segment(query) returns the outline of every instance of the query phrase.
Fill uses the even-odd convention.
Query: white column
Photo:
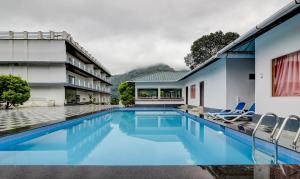
[[[135,99],[138,99],[138,89],[139,88],[135,87]]]
[[[162,89],[158,88],[158,99],[161,99],[161,94],[160,90]]]

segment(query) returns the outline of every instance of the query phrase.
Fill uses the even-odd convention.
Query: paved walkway
[[[22,108],[7,110],[0,110],[0,132],[12,130],[17,130],[15,129],[22,128],[32,126],[39,124],[46,124],[65,120],[72,117],[95,112],[108,109],[117,106],[107,105],[79,105],[77,106],[70,106],[48,107],[32,107]]]

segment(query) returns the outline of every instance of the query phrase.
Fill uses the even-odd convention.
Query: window
[[[157,99],[158,97],[158,89],[138,89],[138,98],[151,99]]]
[[[196,95],[196,85],[194,84],[195,85],[191,85],[190,89],[191,93],[190,97],[192,98],[190,99],[195,99]]]
[[[298,51],[272,60],[272,95],[275,96],[300,96],[300,51]]]
[[[255,74],[249,74],[249,80],[255,80]]]
[[[161,98],[164,99],[181,99],[182,97],[182,89],[161,89],[160,92]]]

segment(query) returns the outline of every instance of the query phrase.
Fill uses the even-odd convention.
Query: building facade
[[[247,102],[246,110],[254,103],[256,104],[256,112],[259,116],[271,111],[281,117],[286,117],[293,114],[300,115],[300,28],[300,0],[295,0],[281,9],[249,31],[221,50],[215,55],[178,79],[172,82],[173,86],[181,87],[182,95],[182,99],[184,103],[192,106],[204,106],[206,110],[229,109],[233,109],[239,101]],[[159,87],[157,83],[150,82],[143,82],[143,85],[149,88],[155,88]],[[137,88],[141,87],[141,82],[136,81]],[[142,78],[147,79],[147,77]]]
[[[23,105],[34,106],[51,106],[71,104],[78,104],[94,102],[95,103],[110,103],[111,86],[110,79],[111,75],[110,72],[82,47],[66,32],[13,32],[0,32],[0,74],[11,74],[19,76],[28,82],[31,89],[31,98]]]
[[[147,105],[155,106],[166,105],[171,106],[183,104],[185,103],[183,96],[184,92],[182,88],[182,84],[177,80],[188,72],[159,72],[133,79],[129,82],[135,83],[135,104],[140,106]]]

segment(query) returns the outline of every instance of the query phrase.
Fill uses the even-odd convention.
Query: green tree
[[[129,106],[135,104],[135,98],[134,100],[135,92],[135,88],[133,84],[134,83],[123,82],[119,85],[118,89],[121,97],[120,96],[121,100],[121,103],[126,106]]]
[[[198,40],[194,41],[191,47],[191,57],[189,54],[185,57],[185,61],[186,65],[190,67],[192,69],[198,65],[204,62],[214,55],[220,50],[239,37],[239,34],[234,32],[228,32],[224,34],[222,31],[218,31],[214,33],[210,33],[209,35],[205,35],[198,39]]]
[[[15,106],[21,104],[22,104],[27,101],[30,97],[30,88],[25,80],[22,80],[20,77],[11,75],[0,75],[0,101],[2,101],[6,103],[6,109],[7,109],[11,106]]]

